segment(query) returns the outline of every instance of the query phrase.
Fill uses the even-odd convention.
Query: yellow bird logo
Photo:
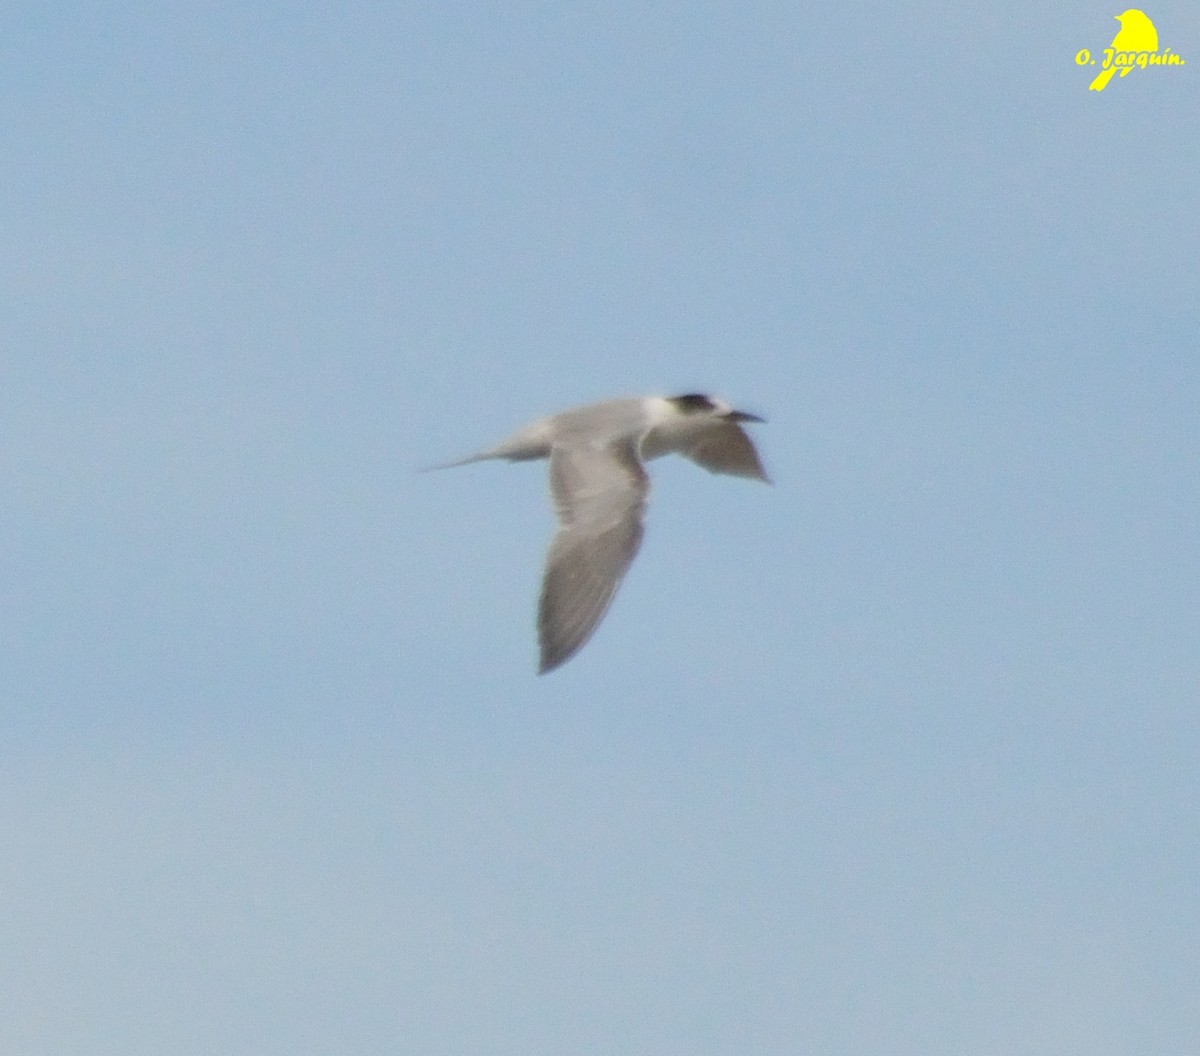
[[[1106,54],[1109,60],[1121,53],[1133,53],[1156,52],[1158,48],[1158,32],[1150,19],[1142,10],[1130,9],[1113,17],[1122,24]],[[1090,83],[1089,90],[1102,91],[1114,75],[1126,76],[1135,66],[1131,64],[1123,65],[1111,65],[1106,63],[1106,67]]]

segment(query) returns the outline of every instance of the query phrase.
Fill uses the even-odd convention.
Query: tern
[[[555,669],[574,656],[591,637],[605,614],[640,545],[649,480],[642,463],[669,453],[678,453],[711,472],[769,481],[754,445],[739,423],[765,421],[706,394],[688,394],[679,396],[614,399],[569,410],[533,422],[492,447],[475,454],[431,469],[444,469],[487,460],[526,461],[548,459],[550,488],[559,526],[549,548],[541,590],[537,623],[540,649],[539,675]]]

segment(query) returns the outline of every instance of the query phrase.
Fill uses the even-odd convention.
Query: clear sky
[[[1200,8],[1191,0],[1145,9],[1184,66],[1138,70],[1093,93],[1075,53],[1111,42],[1116,4],[529,3],[17,3],[0,20],[0,1051],[28,1056],[566,1055],[1194,1056],[1200,1049],[1200,87]],[[539,679],[532,617],[551,519],[543,466],[488,464],[424,475],[416,467],[472,452],[541,414],[615,395],[711,391],[769,420],[753,429],[775,486],[711,476],[682,460],[657,461],[645,544],[604,625],[578,658]]]

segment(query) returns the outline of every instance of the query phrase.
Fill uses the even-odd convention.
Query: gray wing
[[[711,472],[747,477],[769,482],[753,443],[741,426],[731,421],[724,421],[707,428],[677,449],[679,453]]]
[[[549,549],[541,593],[538,621],[541,674],[554,669],[574,655],[588,640],[603,617],[640,544],[648,480],[630,443],[607,447],[553,446],[549,466],[551,491],[560,525]]]

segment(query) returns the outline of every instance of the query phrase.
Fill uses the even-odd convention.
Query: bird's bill
[[[765,419],[748,412],[734,410],[727,415],[727,419],[737,422],[746,422],[765,423]]]

